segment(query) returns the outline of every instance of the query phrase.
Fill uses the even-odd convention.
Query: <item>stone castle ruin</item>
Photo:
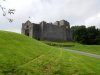
[[[60,20],[62,21],[57,21],[53,24],[51,23],[47,23],[44,21],[43,20],[40,24],[30,23],[32,22],[28,21],[27,22],[22,24],[22,34],[27,35],[25,36],[29,36],[38,40],[42,40],[55,41],[71,41],[72,40],[71,29],[70,31],[70,26],[69,22],[68,22],[64,20]]]

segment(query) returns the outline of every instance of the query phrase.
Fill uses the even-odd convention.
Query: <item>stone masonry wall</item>
[[[59,27],[55,25],[47,24],[43,26],[43,35],[42,35],[44,40],[57,41],[66,41],[66,32],[64,28],[65,27]]]
[[[62,21],[58,21],[53,24],[51,23],[47,23],[44,21],[39,24],[31,23],[32,22],[28,21],[27,22],[22,24],[22,34],[29,36],[38,40],[42,40],[55,41],[71,41],[72,39],[71,31],[70,30],[70,26],[69,22],[68,22],[64,20],[60,20]]]

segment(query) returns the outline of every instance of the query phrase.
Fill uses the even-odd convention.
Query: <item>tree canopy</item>
[[[83,44],[100,44],[100,29],[98,29],[94,26],[91,26],[86,28],[86,26],[84,25],[80,26],[72,26],[71,29],[73,37],[73,40],[79,42]]]

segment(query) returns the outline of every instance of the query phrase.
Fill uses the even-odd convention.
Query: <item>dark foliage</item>
[[[90,44],[91,45],[96,44],[100,44],[100,29],[98,29],[94,26],[93,26],[86,28],[87,27],[83,25],[81,26],[72,26],[71,29],[73,37],[73,40],[83,44]]]

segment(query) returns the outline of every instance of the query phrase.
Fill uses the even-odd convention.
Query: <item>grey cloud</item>
[[[6,29],[8,30],[12,28],[14,28],[10,31],[14,31],[15,29],[15,33],[17,31],[18,33],[18,31],[20,32],[21,27],[21,23],[27,21],[25,20],[29,19],[33,22],[36,22],[37,23],[43,20],[47,21],[48,22],[54,22],[54,21],[63,19],[68,20],[71,24],[72,25],[78,25],[87,24],[85,25],[90,26],[88,25],[92,23],[94,24],[98,27],[100,28],[99,23],[100,25],[100,21],[95,18],[95,20],[93,20],[98,22],[92,22],[88,19],[99,13],[100,12],[99,8],[100,10],[100,4],[99,6],[100,1],[98,0],[30,0],[30,3],[29,0],[26,0],[27,1],[24,5],[23,3],[22,6],[20,6],[16,7],[15,5],[16,9],[16,13],[14,17],[15,21],[15,22],[8,25],[7,24],[8,23],[1,23],[0,26],[3,24],[5,24],[1,27],[0,28],[1,29],[6,30]],[[13,26],[11,27],[6,27],[5,25],[10,26]],[[25,0],[23,0],[18,0],[22,2]],[[2,21],[5,22],[6,22],[6,19],[4,20]],[[0,19],[1,20],[2,20],[1,16]],[[11,3],[12,0],[10,0]],[[30,19],[29,17],[30,15]],[[16,0],[15,1],[16,3]],[[28,5],[27,3],[28,2]],[[20,4],[21,5],[21,2]]]

